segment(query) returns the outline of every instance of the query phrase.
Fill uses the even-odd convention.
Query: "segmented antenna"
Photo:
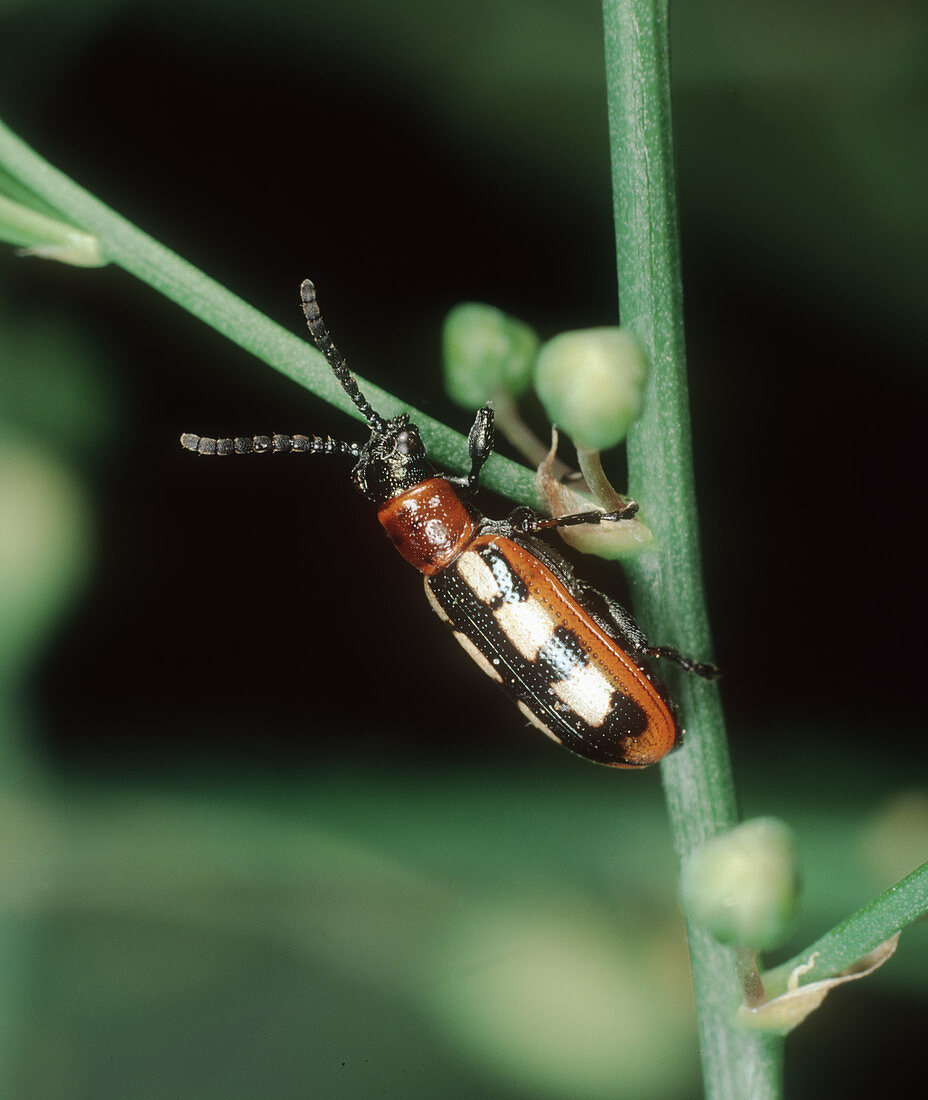
[[[344,358],[335,345],[321,315],[316,296],[315,287],[311,280],[307,279],[301,283],[301,297],[303,310],[310,333],[317,348],[325,357],[337,379],[372,429],[383,431],[386,426],[385,420],[375,412],[370,404],[361,392]]]
[[[186,450],[202,455],[285,453],[338,454],[358,458],[361,444],[337,441],[329,437],[275,434],[270,436],[223,438],[203,437],[190,433],[183,433],[180,438],[181,445]]]

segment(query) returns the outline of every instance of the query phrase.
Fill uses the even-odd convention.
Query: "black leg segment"
[[[672,661],[685,671],[695,674],[706,680],[715,680],[723,675],[723,670],[711,663],[698,662],[681,654],[675,647],[661,646],[647,646],[644,651],[648,656]]]
[[[622,508],[609,512],[591,511],[559,517],[546,517],[527,507],[520,507],[513,510],[509,517],[509,521],[521,534],[534,535],[542,531],[572,526],[591,525],[618,521],[632,518],[638,511],[638,502],[630,501]]]

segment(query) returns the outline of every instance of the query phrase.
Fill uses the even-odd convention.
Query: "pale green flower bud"
[[[589,329],[561,334],[546,343],[539,354],[535,366],[535,389],[551,421],[568,434],[577,446],[589,450],[603,450],[613,447],[624,439],[629,427],[641,414],[649,364],[637,339],[625,329],[612,327]]]
[[[756,818],[707,841],[690,856],[683,869],[682,894],[684,907],[691,918],[706,927],[720,942],[752,950],[766,950],[779,945],[787,936],[795,913],[799,889],[796,848],[793,833],[786,824],[775,818]]]
[[[539,346],[539,338],[531,327],[491,306],[475,303],[464,303],[453,308],[446,317],[443,330],[443,356],[446,392],[458,404],[469,409],[478,409],[489,399],[503,395],[515,398],[525,391],[530,381],[532,364]]]

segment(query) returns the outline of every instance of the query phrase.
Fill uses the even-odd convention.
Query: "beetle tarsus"
[[[495,415],[492,403],[489,402],[476,412],[475,419],[468,435],[468,449],[471,465],[469,473],[465,476],[448,477],[447,480],[456,486],[472,492],[477,486],[482,468],[494,450],[495,440]]]
[[[723,670],[714,664],[707,662],[698,662],[681,654],[675,647],[665,646],[647,646],[645,651],[648,656],[672,661],[685,671],[689,672],[707,680],[715,680],[723,675]]]

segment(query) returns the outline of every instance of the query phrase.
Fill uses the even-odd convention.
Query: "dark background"
[[[675,113],[695,451],[706,580],[734,759],[746,811],[782,814],[823,857],[857,819],[912,787],[924,818],[923,625],[921,485],[924,470],[926,183],[924,13],[916,4],[869,11],[848,5],[713,4],[674,21]],[[5,17],[4,119],[44,156],[122,214],[294,332],[301,332],[298,282],[311,275],[336,340],[364,376],[464,431],[470,419],[440,393],[439,335],[444,312],[461,300],[488,301],[532,323],[542,335],[615,321],[617,300],[599,7],[539,1],[528,5],[264,5],[35,5]],[[65,785],[211,783],[274,784],[358,771],[368,792],[424,769],[434,783],[465,768],[505,776],[570,772],[581,808],[586,771],[530,732],[462,659],[424,603],[419,578],[392,552],[338,459],[196,461],[176,444],[181,430],[217,435],[288,431],[361,438],[360,428],[113,267],[87,271],[11,257],[0,260],[12,423],[81,485],[92,550],[87,571],[28,674],[31,752]],[[833,1011],[827,1034],[847,1049],[876,1016],[901,1021],[878,1045],[881,1066],[908,1058],[911,988],[889,1006]],[[796,1038],[796,1097],[815,1090],[816,1018]],[[810,931],[811,939],[876,891],[861,879]],[[856,1065],[840,1094],[871,1095],[867,1073]],[[471,1085],[435,1084],[436,1094],[467,1095]],[[834,833],[821,832],[815,801],[831,816]],[[615,590],[611,572],[587,568]],[[545,433],[537,407],[526,414]]]

